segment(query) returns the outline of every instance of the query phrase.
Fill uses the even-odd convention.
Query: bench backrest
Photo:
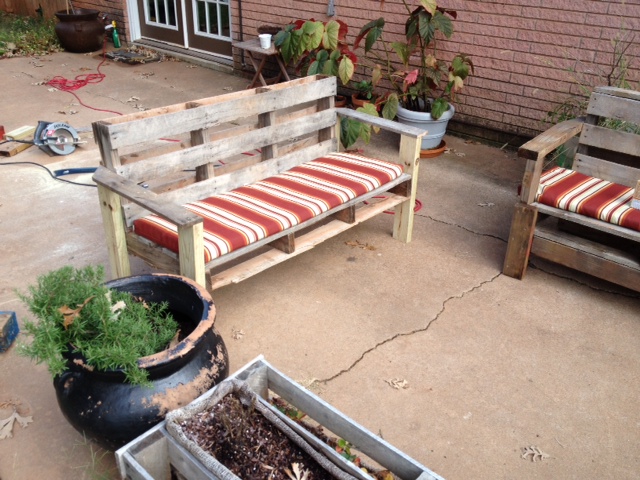
[[[640,92],[610,87],[598,87],[591,96],[587,110],[587,117],[580,136],[578,149],[573,164],[573,169],[585,174],[634,188],[640,177],[640,134],[617,129],[622,121],[640,131]]]
[[[333,106],[337,88],[336,77],[313,76],[275,85],[237,92],[109,119],[93,123],[94,137],[99,146],[103,165],[129,180],[142,185],[172,201],[184,203],[245,185],[278,173],[337,149],[335,130],[337,115]],[[123,206],[128,224],[148,212],[128,202]]]

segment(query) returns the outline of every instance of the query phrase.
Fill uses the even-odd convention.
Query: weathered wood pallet
[[[570,120],[556,125],[519,148],[518,156],[527,160],[519,203],[515,207],[503,270],[504,274],[520,279],[524,276],[531,254],[592,275],[640,292],[640,232],[593,218],[541,204],[535,201],[543,168],[550,153],[576,135],[580,135],[577,152],[571,168],[586,175],[634,188],[640,178],[640,135],[616,130],[602,120],[624,121],[640,125],[640,92],[600,86],[591,96],[585,119]]]
[[[261,355],[230,377],[245,381],[260,398],[266,401],[274,394],[280,397],[338,437],[346,440],[369,459],[386,469],[402,480],[442,480],[442,477],[408,456],[386,441],[372,433],[311,392],[302,387],[272,366]],[[187,480],[196,479],[218,479],[209,471],[184,448],[171,437],[163,422],[120,449],[116,453],[116,459],[122,478],[129,480],[156,480],[170,478],[172,473],[176,476]],[[319,446],[324,444],[310,433],[292,422],[292,427],[307,440]],[[361,479],[370,476],[360,472],[351,465],[346,467]],[[215,387],[193,402],[199,402],[214,392]]]
[[[393,237],[404,242],[411,240],[418,173],[420,139],[426,132],[394,122],[332,106],[337,88],[335,77],[307,77],[293,81],[179,104],[93,123],[94,136],[100,147],[102,165],[93,177],[98,186],[112,275],[118,277],[130,275],[129,253],[138,256],[158,270],[185,275],[212,290],[241,280],[310,249],[319,243],[389,208],[395,208]],[[405,173],[396,180],[299,225],[205,263],[202,218],[184,209],[181,205],[253,183],[319,157],[339,150],[339,121],[340,117],[350,117],[400,134],[401,139],[396,161],[402,165]],[[173,253],[137,235],[132,227],[134,221],[152,212],[176,225],[179,233],[179,254]],[[382,204],[363,204],[368,199],[383,194],[387,197]]]

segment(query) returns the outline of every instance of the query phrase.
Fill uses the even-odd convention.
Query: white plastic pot
[[[453,105],[449,103],[449,108],[438,120],[433,120],[430,113],[412,111],[405,108],[400,105],[398,107],[397,117],[399,122],[408,125],[414,126],[429,131],[422,139],[421,150],[427,150],[437,148],[443,139],[449,120],[453,117],[455,110]]]

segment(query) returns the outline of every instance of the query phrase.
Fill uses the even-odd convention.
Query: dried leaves
[[[22,428],[26,428],[28,424],[32,422],[32,416],[23,416],[18,413],[18,408],[21,404],[21,402],[16,400],[9,400],[0,402],[0,409],[6,409],[13,408],[13,413],[8,418],[0,419],[0,439],[12,438],[13,428],[16,421]]]
[[[540,448],[536,446],[532,445],[533,446],[522,447],[522,453],[521,458],[526,459],[530,458],[532,462],[536,462],[538,460],[543,460],[550,457],[550,455],[540,450]]]
[[[361,248],[367,250],[376,250],[376,247],[372,246],[367,243],[362,243],[357,240],[353,241],[348,241],[344,243],[347,245],[353,247]]]
[[[76,309],[73,309],[65,305],[58,309],[62,314],[64,318],[63,324],[66,331],[71,324],[80,316],[81,310],[96,296],[91,296],[85,300],[82,304],[78,305]]]
[[[409,388],[408,382],[404,379],[394,378],[395,379],[385,380],[385,381],[388,385],[395,389],[405,389]]]

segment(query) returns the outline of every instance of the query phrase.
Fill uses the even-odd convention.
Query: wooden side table
[[[273,42],[268,50],[260,47],[259,39],[255,38],[250,40],[241,42],[233,43],[233,47],[239,48],[247,52],[250,61],[256,72],[251,83],[247,88],[253,88],[259,85],[266,86],[270,83],[279,83],[283,78],[288,82],[290,79],[280,55]],[[280,70],[276,78],[265,79],[262,74],[262,71],[269,57],[274,57],[278,64]]]

